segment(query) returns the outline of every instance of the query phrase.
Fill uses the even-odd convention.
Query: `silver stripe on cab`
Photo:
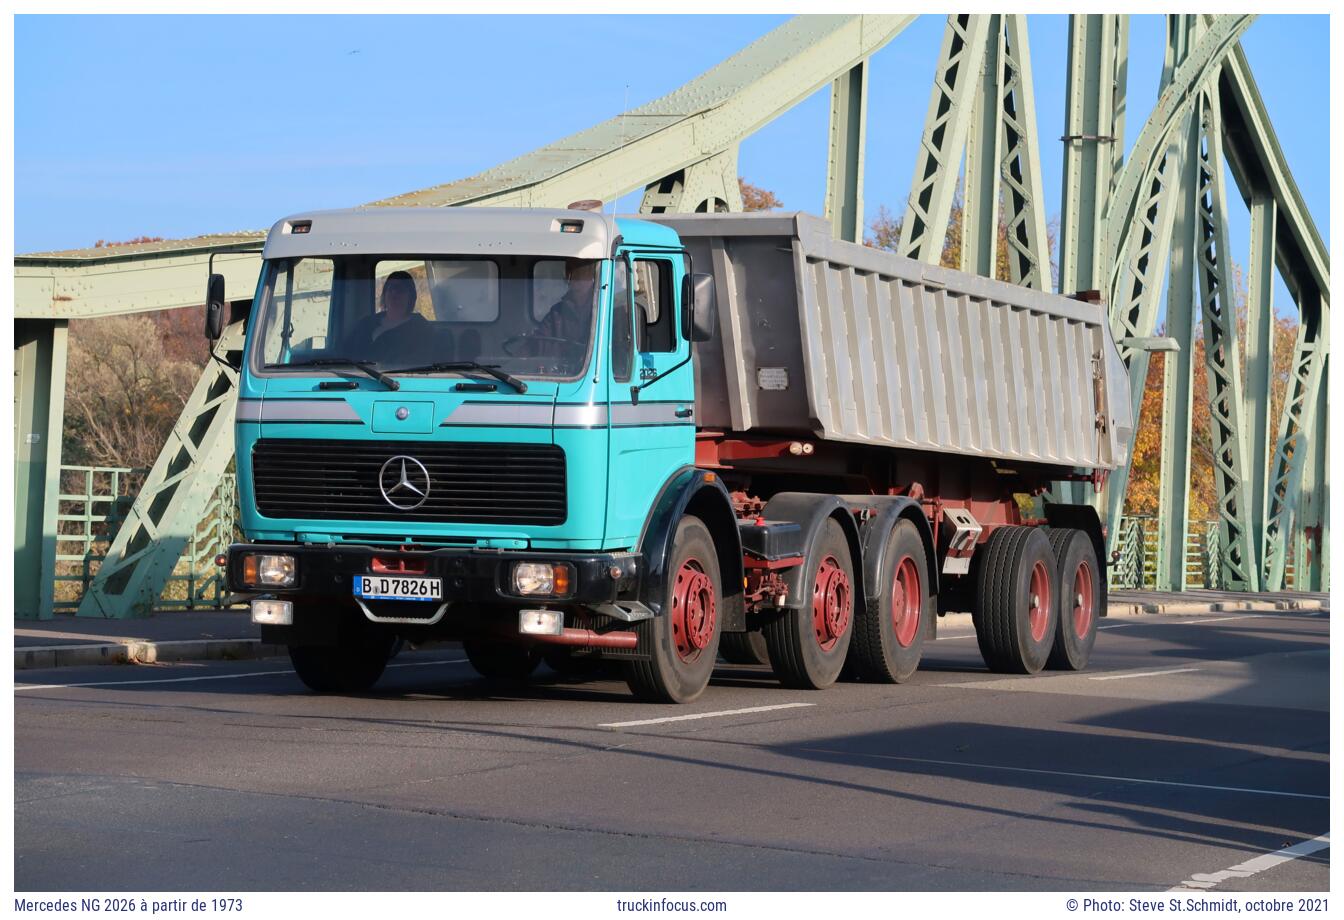
[[[479,402],[465,402],[452,409],[440,424],[444,426],[525,426],[550,427],[552,423],[553,408],[551,403],[518,404]]]
[[[284,399],[252,400],[239,400],[235,420],[249,422],[362,422],[361,418],[351,405],[343,399]]]

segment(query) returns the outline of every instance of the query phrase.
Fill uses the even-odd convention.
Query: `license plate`
[[[364,599],[423,601],[442,600],[441,580],[439,578],[404,576],[356,575],[354,579],[353,594]]]

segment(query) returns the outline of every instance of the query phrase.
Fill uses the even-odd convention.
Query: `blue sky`
[[[785,20],[787,16],[237,16],[23,16],[15,19],[15,251],[71,248],[143,235],[181,237],[213,231],[264,228],[286,212],[347,206],[464,177],[637,106],[686,82]],[[1327,243],[1329,238],[1328,18],[1320,16],[1261,16],[1242,41],[1299,187]],[[944,19],[924,15],[873,59],[864,196],[869,217],[881,203],[898,210],[908,192]],[[740,166],[745,177],[776,192],[788,208],[820,213],[824,187],[828,99],[824,89],[742,143]],[[1028,19],[1048,216],[1059,212],[1067,16],[1042,14]],[[1165,38],[1161,16],[1132,16],[1127,144],[1132,144],[1156,98]],[[1230,204],[1231,245],[1244,265],[1248,223],[1244,206],[1236,198]]]

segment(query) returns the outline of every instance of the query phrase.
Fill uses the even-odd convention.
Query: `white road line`
[[[704,713],[611,723],[601,723],[596,727],[615,728],[622,728],[674,722],[697,720],[718,717],[766,712],[797,708],[811,707],[817,704],[796,702],[783,704]]]
[[[1267,616],[1274,616],[1271,614],[1253,614],[1240,615],[1210,618],[1204,618],[1198,621],[1200,623],[1206,623],[1219,622],[1252,618],[1263,618]]]
[[[945,760],[822,749],[800,748],[806,752],[878,759],[933,765],[958,767],[983,770],[1090,779],[1147,785],[1271,796],[1320,800],[1328,800],[1330,796],[1285,791],[1180,782],[1086,773]]]
[[[1170,891],[1208,890],[1227,880],[1246,878],[1288,862],[1317,852],[1330,846],[1330,835],[1326,834],[1283,849],[1266,853],[1239,864],[1214,873],[1196,873]]]
[[[1089,680],[1102,681],[1156,676],[1180,673],[1184,673],[1200,671],[1200,668],[1178,668],[1157,671],[1135,672],[1089,677]]]
[[[39,690],[94,687],[112,687],[116,686],[240,679],[252,677],[291,674],[296,673],[291,669],[279,670],[173,678],[158,678],[137,680],[38,685],[15,685],[15,692]],[[387,668],[401,668],[467,662],[466,658],[460,659],[419,662],[390,663]]]

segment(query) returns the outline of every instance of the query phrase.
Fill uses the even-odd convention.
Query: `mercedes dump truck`
[[[832,238],[828,222],[805,214],[657,215],[628,220],[579,209],[379,208],[297,214],[272,227],[238,365],[236,459],[244,543],[227,552],[229,586],[248,596],[265,641],[287,645],[298,677],[317,692],[369,689],[401,640],[459,639],[472,665],[488,679],[523,679],[543,660],[561,672],[617,661],[633,693],[649,700],[686,703],[703,692],[718,661],[767,664],[786,687],[825,688],[843,673],[875,683],[907,680],[946,611],[970,611],[986,666],[1001,673],[1085,668],[1105,605],[1104,532],[1093,507],[1048,502],[1054,482],[1100,482],[1124,461],[1132,423],[1127,378],[1101,306],[953,271]],[[222,279],[212,276],[206,333],[220,337]]]

